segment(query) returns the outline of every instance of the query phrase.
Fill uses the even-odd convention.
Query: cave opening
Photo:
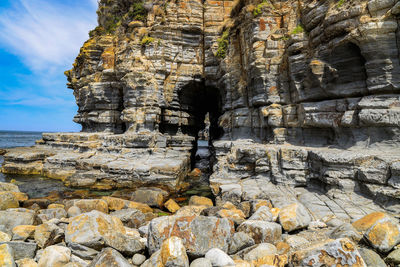
[[[222,100],[220,91],[217,87],[206,86],[204,81],[202,82],[190,82],[178,91],[177,105],[172,109],[164,110],[160,126],[160,132],[171,135],[175,135],[180,133],[194,137],[194,141],[192,145],[191,156],[191,169],[198,168],[205,174],[210,174],[214,160],[214,151],[212,141],[220,138],[223,133],[222,129],[218,125],[218,120],[222,113]],[[171,110],[176,114],[178,114],[180,122],[175,121],[171,122],[170,118]]]
[[[222,113],[222,100],[220,90],[215,87],[206,86],[204,82],[193,82],[182,88],[178,94],[180,109],[189,115],[187,126],[183,127],[182,131],[190,135],[195,137],[195,139],[191,153],[191,165],[192,169],[197,168],[206,174],[211,172],[214,159],[214,151],[212,141],[221,137],[223,133],[222,129],[218,126],[218,120]]]
[[[348,42],[334,48],[329,57],[329,61],[334,69],[337,71],[335,78],[331,86],[334,88],[330,89],[337,94],[338,93],[341,95],[345,95],[346,97],[367,95],[368,93],[366,79],[367,81],[367,74],[365,66],[366,61],[361,52],[360,48],[354,43]]]
[[[179,91],[178,95],[180,107],[181,110],[189,114],[189,123],[184,131],[188,134],[197,138],[200,131],[205,130],[207,122],[209,120],[209,140],[213,140],[217,139],[222,135],[222,131],[218,124],[218,120],[222,112],[222,107],[220,91],[216,88],[207,86],[203,83],[190,83]],[[208,113],[208,120],[206,119]]]

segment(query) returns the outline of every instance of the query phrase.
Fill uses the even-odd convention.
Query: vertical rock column
[[[80,53],[74,64],[74,68],[66,72],[69,82],[68,86],[74,89],[74,94],[78,107],[78,113],[73,120],[82,125],[82,132],[98,132],[102,131],[106,132],[119,133],[124,132],[124,127],[120,119],[120,112],[122,109],[122,83],[115,77],[115,56],[114,37],[110,36],[102,36],[89,39],[81,49]]]
[[[134,40],[120,43],[123,48],[120,54],[124,70],[124,74],[122,79],[125,83],[124,92],[124,104],[123,119],[127,124],[130,132],[135,132],[145,130],[155,131],[160,126],[161,131],[172,128],[176,130],[180,126],[188,124],[187,115],[181,109],[179,102],[179,93],[182,88],[192,81],[201,80],[202,74],[202,32],[203,28],[202,12],[203,8],[200,0],[194,1],[180,0],[175,2],[169,1],[153,5],[147,19],[147,25],[141,25],[134,30]],[[148,43],[142,42],[146,36],[150,38]],[[127,59],[127,50],[129,54]]]

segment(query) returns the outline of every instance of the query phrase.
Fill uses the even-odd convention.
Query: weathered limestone
[[[104,248],[92,261],[88,266],[91,267],[100,266],[121,267],[132,267],[132,265],[117,251],[111,248]]]
[[[396,219],[392,218],[386,214],[377,212],[368,215],[353,223],[353,226],[359,231],[363,233],[366,240],[370,243],[372,247],[382,252],[388,252],[393,249],[393,247],[400,243],[400,225]]]
[[[16,266],[14,262],[12,247],[11,249],[7,244],[3,244],[1,245],[0,246],[0,265],[6,267],[14,267]]]
[[[182,238],[184,245],[189,256],[204,256],[210,248],[219,248],[227,253],[230,240],[234,230],[233,223],[226,219],[220,219],[215,217],[193,216],[187,217],[169,216],[167,217],[161,217],[152,220],[149,226],[148,239],[148,248],[151,254],[159,249],[163,241],[171,236],[176,236]]]
[[[253,220],[247,220],[240,225],[237,230],[239,232],[243,232],[247,234],[254,239],[256,244],[261,243],[273,243],[281,239],[282,229],[281,225],[272,222],[268,222]]]
[[[34,211],[26,209],[20,208],[18,209],[9,209],[4,211],[0,211],[0,225],[4,225],[7,230],[11,232],[13,228],[19,225],[35,225],[36,221],[36,215]]]
[[[185,267],[189,267],[189,260],[182,239],[175,236],[173,236],[163,241],[161,248],[152,255],[148,261],[144,263],[144,267],[157,266],[168,266]]]
[[[65,232],[65,241],[68,243],[77,243],[88,247],[95,248],[102,248],[105,244],[110,242],[114,235],[119,234],[117,233],[125,234],[125,230],[121,221],[116,217],[111,216],[97,211],[90,211],[92,212],[85,213],[72,218]]]
[[[363,259],[359,253],[356,247],[350,240],[346,239],[337,239],[323,244],[315,245],[306,249],[294,252],[291,258],[291,266],[305,266],[311,263],[311,265],[321,265],[334,266],[334,264],[339,264],[344,265],[365,267],[366,265]]]
[[[64,266],[68,263],[69,263],[71,256],[71,252],[69,248],[61,246],[59,246],[53,245],[55,246],[50,246],[48,247],[44,250],[38,263],[38,267],[60,267]]]
[[[18,200],[15,195],[11,192],[10,192],[4,191],[6,192],[0,192],[0,210],[4,210],[13,208],[17,208],[19,207],[19,203]]]
[[[37,250],[37,244],[35,243],[30,242],[14,241],[11,241],[7,242],[0,242],[0,246],[1,245],[5,244],[12,248],[14,260],[17,260],[27,258],[34,258]]]

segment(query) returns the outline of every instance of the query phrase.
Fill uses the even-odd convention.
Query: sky
[[[0,130],[35,131],[61,131],[65,132],[80,131],[81,127],[72,121],[77,109],[72,91],[66,87],[67,80],[63,73],[70,68],[82,45],[88,38],[88,32],[97,25],[96,16],[97,0],[0,0]]]

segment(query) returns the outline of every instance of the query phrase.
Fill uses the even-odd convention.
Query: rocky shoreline
[[[106,196],[96,199],[84,199],[56,200],[52,202],[30,199],[14,185],[9,183],[0,183],[0,266],[36,267],[46,267],[65,266],[71,267],[102,266],[140,266],[144,267],[159,266],[193,267],[222,266],[358,266],[397,266],[400,262],[400,225],[397,219],[382,211],[376,211],[352,220],[346,220],[333,216],[328,216],[316,221],[303,204],[295,203],[279,208],[270,201],[263,199],[255,199],[237,207],[228,201],[216,207],[210,198],[193,196],[189,200],[188,205],[180,207],[174,199],[165,197],[162,191],[147,188],[133,194],[131,200]]]

